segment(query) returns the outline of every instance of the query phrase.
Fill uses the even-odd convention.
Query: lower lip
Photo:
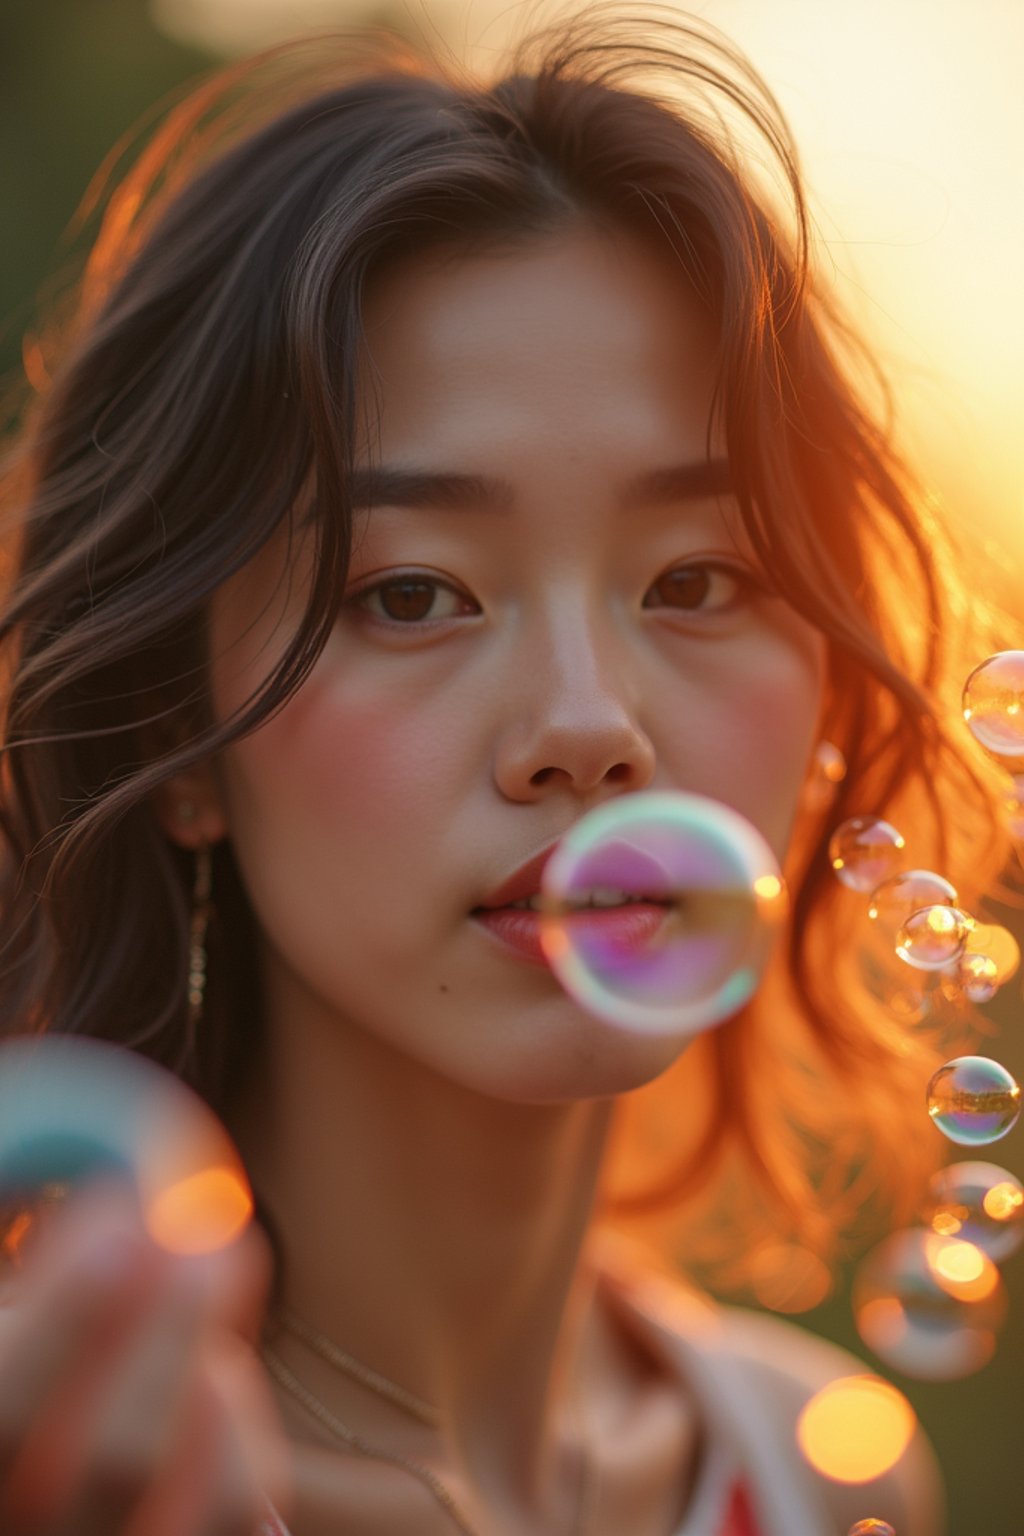
[[[574,914],[572,921],[573,931],[590,935],[623,950],[641,949],[649,943],[664,921],[667,908],[657,903],[636,902],[627,906],[588,910]],[[539,914],[530,909],[506,908],[480,909],[473,913],[474,920],[517,957],[536,965],[551,969],[540,940],[541,920]]]

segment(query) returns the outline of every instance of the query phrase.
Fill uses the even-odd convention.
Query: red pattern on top
[[[755,1520],[749,1496],[743,1483],[736,1483],[733,1488],[726,1512],[725,1521],[721,1529],[721,1536],[759,1536],[759,1529]]]

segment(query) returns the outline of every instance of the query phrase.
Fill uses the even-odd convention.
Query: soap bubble
[[[901,834],[886,821],[872,817],[856,817],[843,822],[832,835],[829,844],[829,859],[837,878],[849,888],[868,895],[887,878],[899,869],[905,842]]]
[[[941,904],[953,907],[957,900],[957,891],[947,880],[931,871],[914,869],[890,876],[872,891],[867,914],[875,925],[876,932],[885,943],[895,947],[900,932],[911,914],[923,908]]]
[[[807,811],[824,813],[833,802],[837,786],[845,779],[847,772],[846,759],[840,748],[831,742],[823,741],[818,744],[814,754],[811,771],[802,793],[802,802]]]
[[[897,1536],[894,1528],[887,1522],[877,1518],[870,1517],[858,1521],[849,1529],[848,1536]]]
[[[1018,787],[1013,793],[1004,797],[1003,806],[1005,822],[1010,838],[1016,843],[1024,843],[1024,795]]]
[[[1014,1174],[994,1164],[980,1161],[963,1161],[944,1167],[931,1180],[925,1214],[931,1228],[941,1236],[958,1237],[973,1244],[999,1264],[1017,1251],[1024,1240],[1024,1186]]]
[[[942,984],[943,994],[953,1002],[963,998],[976,1005],[986,1003],[1017,971],[1020,961],[1020,949],[1013,935],[1000,925],[979,923],[975,920],[965,936],[963,956],[945,972]]]
[[[934,1123],[949,1139],[959,1144],[971,1146],[986,1145],[1002,1138],[1012,1129],[1020,1114],[1020,1088],[1008,1070],[990,1058],[972,1055],[957,1058],[943,1065],[932,1077],[927,1090],[928,1111]]]
[[[769,953],[772,932],[786,913],[786,893],[776,860],[760,834],[739,813],[703,796],[655,792],[622,796],[589,813],[568,832],[546,864],[542,879],[541,943],[553,970],[570,995],[590,1012],[613,1023],[653,1033],[694,1033],[735,1013],[755,991]],[[589,900],[595,891],[647,897],[636,904],[594,908]]]
[[[1024,651],[1009,650],[990,657],[970,673],[963,690],[963,715],[971,734],[986,751],[1013,771],[1024,763]]]
[[[942,970],[963,955],[966,936],[971,920],[967,915],[955,907],[943,904],[934,904],[910,913],[898,934],[895,948],[898,956],[916,969],[927,971]]]
[[[980,955],[989,959],[995,965],[997,985],[1001,986],[1015,974],[1020,964],[1020,948],[1012,933],[1000,925],[975,922],[965,939],[965,956]]]
[[[201,1099],[169,1072],[134,1053],[90,1039],[39,1035],[0,1045],[0,1199],[8,1221],[4,1246],[12,1250],[12,1233],[31,1221],[33,1207],[55,1189],[65,1195],[80,1183],[102,1176],[120,1178],[137,1198],[141,1220],[156,1243],[174,1253],[209,1252],[224,1245],[242,1232],[252,1212],[252,1198],[241,1162],[224,1128]]]
[[[862,1341],[889,1367],[920,1380],[954,1380],[968,1375],[983,1367],[994,1354],[997,1333],[1006,1316],[1006,1295],[998,1269],[982,1250],[969,1242],[920,1228],[893,1232],[864,1259],[854,1279],[852,1300],[855,1322]]]
[[[994,961],[988,955],[964,953],[955,974],[957,987],[968,1001],[976,1005],[987,1003],[995,996],[999,986],[998,969]]]

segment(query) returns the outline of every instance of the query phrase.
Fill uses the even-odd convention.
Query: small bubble
[[[889,876],[898,870],[905,845],[903,836],[886,821],[872,817],[856,817],[843,822],[832,835],[829,844],[829,859],[837,878],[849,888],[868,895]]]
[[[849,1529],[848,1536],[896,1536],[895,1529],[887,1522],[877,1518],[870,1517],[858,1521]]]
[[[967,915],[955,907],[939,903],[924,907],[910,914],[898,934],[895,949],[900,958],[916,969],[926,971],[942,970],[963,955],[965,941],[971,920]]]
[[[951,1140],[961,1145],[976,1146],[989,1144],[1004,1137],[1015,1125],[1020,1113],[1020,1087],[1007,1069],[992,1059],[980,1056],[964,1056],[948,1062],[935,1073],[928,1086],[927,1095],[928,1112],[936,1126]]]
[[[973,1244],[995,1262],[1000,1263],[1017,1251],[1024,1240],[1024,1186],[1015,1175],[994,1164],[978,1161],[966,1161],[952,1164],[939,1171],[931,1180],[925,1217],[934,1231],[943,1236],[957,1237]]]
[[[881,939],[895,947],[900,933],[911,914],[923,908],[939,905],[955,907],[957,896],[955,888],[939,874],[925,870],[912,870],[890,876],[871,892],[868,913]]]
[[[988,1002],[995,996],[999,985],[998,967],[988,955],[965,953],[961,958],[956,977],[960,989],[967,1000],[973,1004],[980,1005]]]
[[[987,752],[1012,770],[1020,768],[1024,755],[1024,651],[1010,650],[991,656],[970,673],[963,690],[963,715],[971,734]]]
[[[908,1229],[891,1234],[864,1259],[855,1275],[852,1291],[854,1317],[861,1339],[887,1366],[915,1379],[939,1381],[959,1379],[981,1369],[994,1354],[997,1333],[1006,1316],[1006,1293],[998,1270],[987,1255],[970,1242],[923,1229]]]
[[[1004,927],[996,924],[984,924],[975,922],[965,940],[965,956],[981,955],[995,966],[997,986],[1002,986],[1017,972],[1020,962],[1020,949],[1012,933]]]
[[[625,795],[588,813],[567,833],[545,867],[542,879],[541,943],[553,970],[570,995],[587,1010],[613,1023],[652,1033],[694,1033],[737,1012],[755,991],[770,951],[772,934],[787,910],[786,890],[774,856],[761,836],[740,814],[706,797],[670,792]]]

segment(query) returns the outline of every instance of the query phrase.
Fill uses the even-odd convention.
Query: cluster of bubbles
[[[949,1165],[934,1178],[919,1227],[893,1233],[865,1259],[854,1282],[853,1303],[859,1334],[881,1360],[908,1375],[933,1380],[958,1378],[977,1370],[991,1358],[1007,1306],[998,1266],[1024,1242],[1024,1189],[1018,1177],[992,1162],[974,1161]],[[835,875],[848,888],[867,897],[867,916],[880,947],[904,965],[917,982],[919,1012],[926,1011],[929,983],[949,999],[986,1004],[1019,968],[1020,951],[1012,935],[999,925],[981,923],[959,905],[957,891],[940,873],[909,867],[904,837],[893,825],[877,817],[857,817],[843,823],[831,837],[829,853]],[[984,1148],[1009,1134],[1020,1114],[1020,1087],[1004,1065],[985,1056],[969,1055],[948,1061],[933,1074],[926,1091],[927,1111],[937,1129],[958,1146]],[[1011,833],[1024,846],[1024,652],[1008,652],[989,658],[971,673],[964,688],[963,715],[974,738],[1013,777],[1013,794],[1007,797]],[[913,995],[913,985],[896,996]]]

